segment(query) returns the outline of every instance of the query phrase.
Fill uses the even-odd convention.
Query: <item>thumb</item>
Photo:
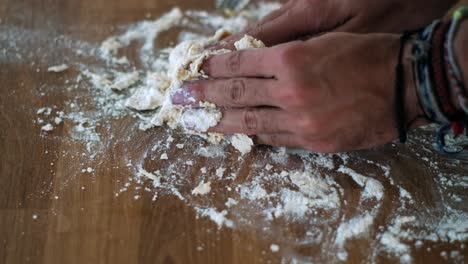
[[[345,1],[335,0],[291,0],[284,6],[250,28],[245,33],[263,41],[267,46],[271,46],[298,39],[305,36],[314,35],[333,30],[341,26],[352,18],[351,10],[345,7]]]
[[[258,39],[255,34],[253,35],[257,28],[261,28],[265,24],[266,24],[284,14],[288,9],[292,7],[296,0],[290,0],[280,8],[271,12],[256,23],[240,33],[234,34],[221,40],[221,41],[208,46],[206,48],[215,50],[218,49],[224,49],[235,50],[234,43],[243,37],[245,34],[250,35]]]

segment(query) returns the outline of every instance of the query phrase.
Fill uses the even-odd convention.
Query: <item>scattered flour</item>
[[[216,175],[218,178],[222,178],[224,175],[224,171],[225,173],[226,169],[222,167],[221,167],[217,169],[216,170]]]
[[[42,125],[41,130],[48,132],[53,130],[54,128],[51,124],[47,124],[43,126]]]
[[[197,208],[198,213],[202,216],[207,217],[211,220],[216,223],[219,228],[225,226],[230,228],[234,227],[234,222],[226,217],[228,213],[226,210],[218,211],[214,208],[210,208],[206,209]]]
[[[52,66],[47,69],[48,73],[49,72],[59,73],[67,70],[68,68],[69,70],[69,66],[65,64],[60,64],[62,65]]]
[[[237,149],[242,155],[249,153],[251,151],[254,144],[252,139],[246,135],[244,134],[236,134],[232,136],[230,140],[233,147]]]
[[[271,244],[270,246],[270,250],[273,252],[277,252],[281,249],[280,248],[279,246],[275,244]]]
[[[200,182],[198,186],[195,187],[192,191],[192,195],[204,195],[208,194],[211,190],[211,182],[206,182],[206,183],[202,181],[203,182]]]
[[[168,156],[167,153],[163,153],[162,155],[161,153],[160,159],[163,160],[168,160]]]
[[[347,253],[344,249],[345,242],[349,239],[364,235],[364,234],[368,233],[369,229],[374,221],[374,217],[368,213],[364,215],[353,218],[347,222],[341,223],[336,232],[335,244],[337,245],[340,251],[338,253],[338,258],[341,260],[347,260]]]
[[[139,73],[136,71],[133,72],[120,74],[119,74],[111,84],[111,88],[116,90],[121,91],[128,88],[136,83],[139,79]]]

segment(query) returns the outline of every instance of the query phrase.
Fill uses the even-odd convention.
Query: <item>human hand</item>
[[[278,146],[302,147],[319,152],[336,152],[367,148],[386,143],[398,137],[394,117],[394,75],[399,49],[399,35],[383,34],[362,35],[347,33],[330,33],[307,41],[297,41],[268,48],[236,51],[212,57],[205,62],[203,69],[209,76],[217,79],[186,83],[182,92],[175,94],[172,99],[175,104],[197,104],[202,101],[212,102],[224,108],[222,121],[210,131],[225,133],[244,133],[257,136],[261,143]],[[420,114],[412,80],[406,77],[407,121]],[[410,77],[411,68],[407,67],[406,76]]]
[[[428,24],[435,19],[442,17],[447,10],[457,1],[453,0],[383,0],[379,1],[371,0],[290,0],[278,10],[274,11],[245,31],[225,39],[223,44],[219,44],[215,47],[232,48],[234,42],[246,34],[261,40],[268,46],[295,40],[305,37],[331,31],[342,32],[370,33],[372,32],[401,33],[406,30],[415,30]]]

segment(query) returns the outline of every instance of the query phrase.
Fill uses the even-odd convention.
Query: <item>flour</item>
[[[209,209],[197,209],[198,213],[202,216],[207,217],[211,220],[216,223],[219,228],[223,227],[224,226],[233,228],[232,227],[234,226],[233,221],[229,219],[226,217],[228,213],[226,210],[218,211],[216,209],[212,208],[207,208]]]
[[[100,49],[102,57],[113,62],[120,59],[115,57],[120,49],[129,45],[132,41],[139,40],[143,40],[144,43],[140,51],[140,59],[147,65],[151,65],[152,59],[150,58],[154,58],[154,39],[161,33],[180,23],[182,19],[183,15],[179,8],[175,8],[165,14],[160,18],[154,21],[144,21],[133,26],[122,35],[115,37],[110,37],[103,41]]]
[[[198,186],[195,187],[192,191],[192,195],[204,195],[208,194],[211,190],[211,182],[206,182],[206,183],[202,181],[203,182],[200,182]]]
[[[136,71],[133,72],[120,74],[119,73],[111,85],[111,88],[116,90],[121,91],[128,88],[136,83],[139,79],[139,73]]]
[[[47,116],[51,114],[52,110],[52,108],[50,107],[42,107],[44,108],[40,108],[35,112],[39,115],[42,114]]]
[[[409,254],[410,252],[410,247],[400,241],[403,239],[407,239],[411,238],[411,234],[410,234],[402,229],[402,226],[408,223],[414,222],[416,217],[399,217],[394,220],[393,224],[388,231],[380,235],[380,242],[385,248],[389,252],[399,257],[401,263],[411,263],[411,258]]]
[[[54,128],[51,124],[47,124],[43,126],[42,125],[41,130],[48,132],[52,131]]]
[[[222,167],[221,167],[217,169],[216,170],[216,175],[218,178],[222,178],[224,175],[224,171],[225,173],[226,169]]]
[[[364,187],[364,190],[362,194],[362,198],[365,199],[374,198],[378,200],[382,199],[384,194],[383,191],[383,187],[381,183],[371,178],[367,177],[364,176],[347,167],[341,166],[338,168],[338,172],[341,172],[347,174],[352,177],[352,178],[359,186]]]
[[[68,65],[64,64],[59,65],[53,66],[52,66],[47,69],[48,72],[52,72],[59,73],[65,71],[69,68]]]
[[[139,168],[138,175],[138,177],[141,177],[146,178],[152,181],[153,185],[154,186],[156,187],[160,185],[161,175],[157,175],[149,172],[143,169],[144,168]],[[160,172],[156,173],[159,174],[159,173]]]
[[[217,125],[222,117],[222,113],[215,109],[191,109],[193,108],[187,110],[182,114],[180,118],[180,122],[182,127],[187,130],[191,130],[199,132],[208,132],[208,129]]]
[[[342,223],[338,228],[336,232],[337,234],[335,241],[335,245],[336,244],[340,250],[338,253],[338,258],[341,260],[347,260],[347,253],[344,249],[344,245],[346,241],[351,238],[355,238],[363,235],[367,233],[370,227],[374,221],[374,216],[367,214],[364,215],[353,218],[347,222]]]
[[[233,147],[237,149],[242,155],[249,153],[251,151],[254,144],[253,140],[251,138],[244,134],[240,134],[238,133],[231,136],[230,141]]]
[[[270,246],[270,250],[273,252],[278,252],[280,248],[279,246],[275,244],[271,244]]]
[[[161,106],[164,100],[164,95],[166,91],[170,85],[170,80],[165,76],[159,73],[149,72],[144,80],[144,84],[136,88],[134,92],[125,102],[125,106],[137,110],[142,111],[149,110],[153,110]]]
[[[54,123],[57,125],[61,124],[63,122],[63,118],[59,117],[55,117],[54,119]]]

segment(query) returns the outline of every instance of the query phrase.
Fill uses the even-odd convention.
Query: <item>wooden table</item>
[[[86,91],[67,90],[65,81],[78,73],[72,68],[63,74],[55,75],[46,72],[47,67],[63,62],[70,54],[70,50],[60,48],[65,42],[73,40],[97,44],[121,27],[148,17],[155,18],[175,5],[185,8],[212,9],[212,1],[107,0],[59,1],[48,0],[34,1],[0,0],[0,182],[0,263],[270,263],[289,262],[292,256],[301,255],[306,262],[312,259],[322,262],[336,261],[334,252],[323,253],[324,245],[301,246],[288,243],[286,237],[294,237],[294,230],[302,228],[294,223],[262,223],[238,224],[233,228],[221,228],[205,217],[198,217],[193,207],[204,203],[222,204],[225,197],[223,184],[240,184],[252,180],[254,166],[266,159],[271,149],[264,147],[257,148],[245,160],[239,161],[236,152],[224,157],[211,159],[192,155],[194,149],[187,148],[180,150],[173,147],[166,151],[171,160],[165,163],[150,158],[161,153],[148,151],[157,142],[167,140],[168,130],[163,128],[143,132],[136,129],[136,120],[131,117],[106,120],[110,128],[101,134],[106,138],[95,157],[87,157],[86,146],[78,140],[70,140],[70,132],[75,124],[67,120],[48,134],[41,131],[36,110],[44,106],[55,106],[53,111],[70,110],[69,102],[77,98],[86,99]],[[468,176],[468,166],[466,162],[455,163],[432,152],[425,133],[420,132],[421,136],[407,146],[390,145],[373,150],[351,153],[351,167],[362,173],[368,172],[373,177],[385,180],[385,198],[372,229],[373,235],[398,209],[398,189],[391,186],[389,179],[404,187],[413,196],[419,216],[431,216],[448,199],[443,192],[456,193],[461,201],[449,204],[463,212],[468,212],[468,187],[440,190],[439,173],[451,173],[463,176]],[[147,181],[144,185],[152,190],[145,192],[133,189],[136,185],[129,179],[134,169],[128,162],[142,162],[148,170],[167,169],[172,161],[194,159],[194,166],[177,168],[191,184],[197,182],[200,168],[204,166],[213,171],[221,165],[238,174],[236,181],[216,184],[214,193],[207,197],[183,201],[175,196],[161,193],[155,202],[151,200],[156,192]],[[415,247],[413,241],[405,241],[410,246],[413,260],[417,263],[465,262],[468,255],[465,241],[456,241],[452,243],[423,241],[423,246]],[[377,236],[368,235],[352,239],[346,246],[348,263],[370,262],[369,249]],[[361,191],[350,178],[343,177],[339,181],[345,192],[343,198],[350,203],[342,209],[343,215],[352,214]],[[299,157],[291,156],[286,165],[276,165],[276,170],[302,168]],[[399,259],[383,252],[372,258],[381,263],[392,263]],[[370,162],[387,164],[391,169],[390,175],[386,176]],[[171,134],[177,142],[190,143],[194,138],[187,139],[175,132]],[[174,40],[174,35],[166,34],[160,40],[166,43]],[[193,185],[180,186],[187,198]],[[444,257],[452,251],[458,251],[460,256],[456,259]],[[270,250],[270,244],[280,244],[280,252]],[[322,173],[339,177],[336,169]],[[248,214],[256,208],[244,209],[237,214]],[[437,163],[435,170],[424,158]],[[278,227],[289,226],[280,232],[271,231]],[[131,185],[126,192],[121,191],[127,182]],[[331,230],[337,229],[339,223],[331,223]],[[15,48],[13,42],[22,44]]]

